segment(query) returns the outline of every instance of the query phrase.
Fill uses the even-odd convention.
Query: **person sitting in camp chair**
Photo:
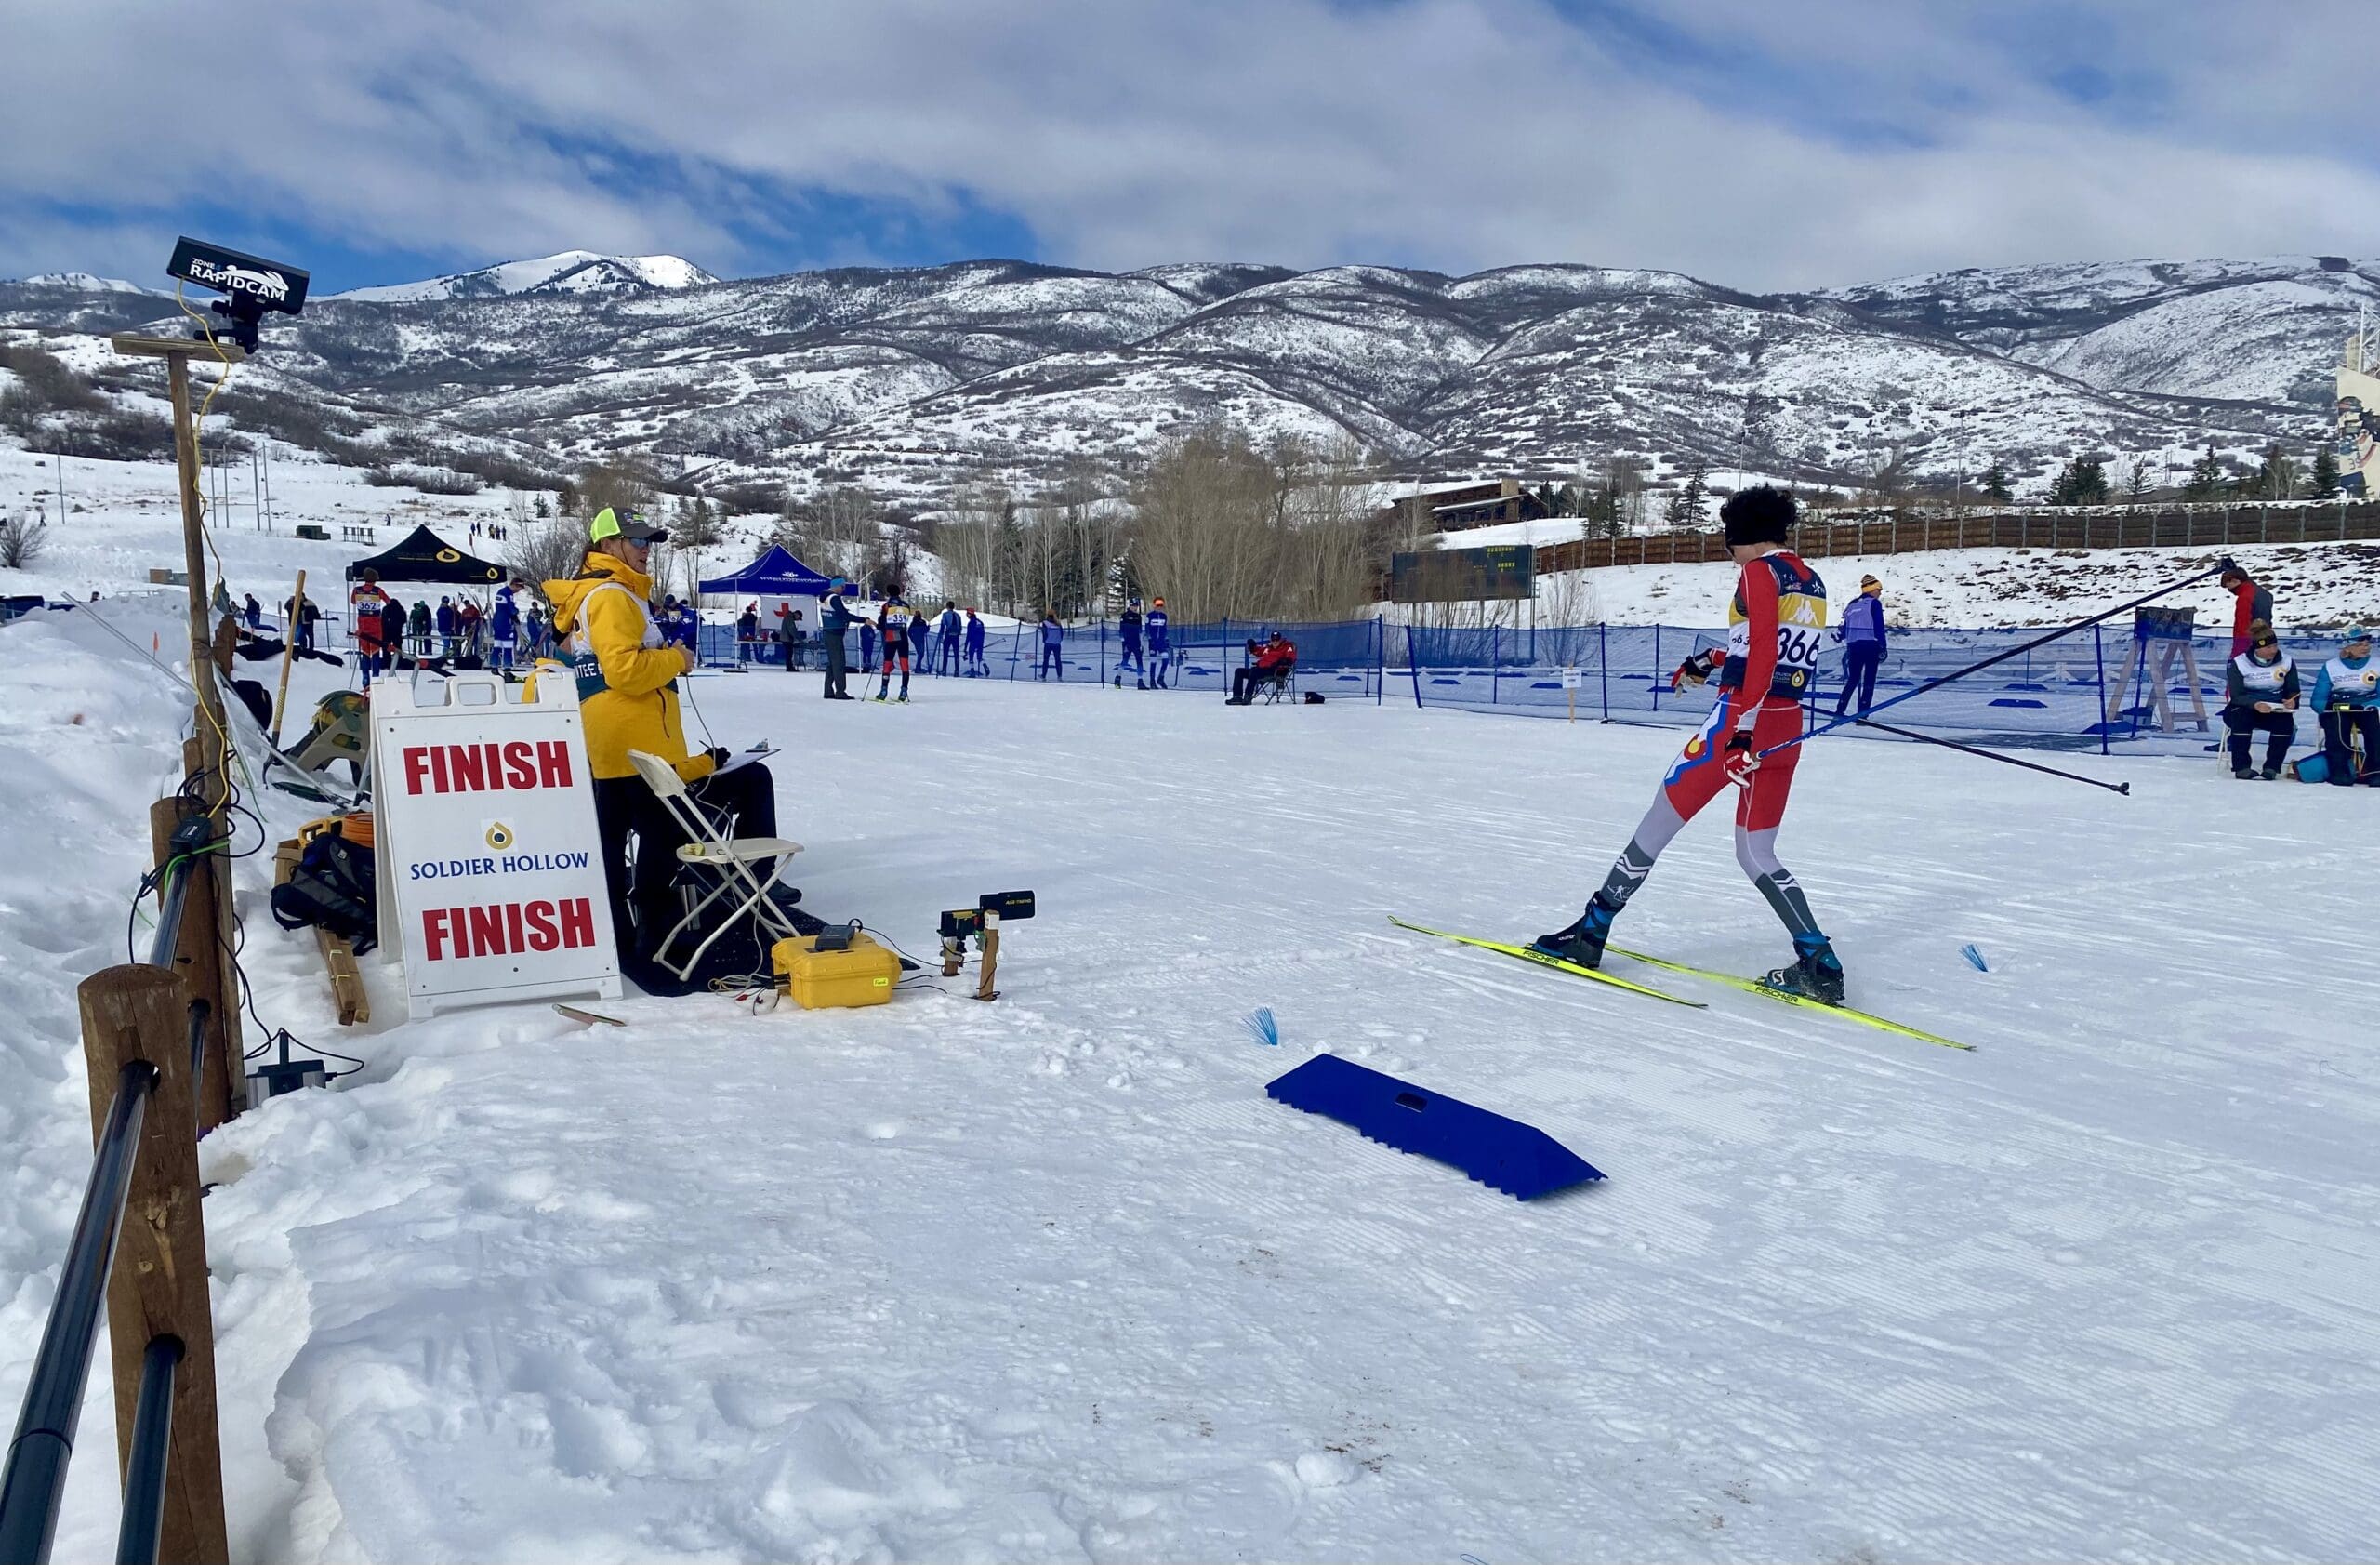
[[[755,762],[721,771],[730,755],[722,749],[689,748],[681,716],[677,683],[696,666],[694,649],[667,643],[650,608],[650,550],[668,535],[638,514],[604,508],[589,524],[589,547],[579,574],[542,584],[576,681],[606,881],[624,971],[650,991],[673,992],[653,961],[664,936],[682,922],[677,848],[688,839],[682,827],[635,770],[632,750],[656,756],[687,786],[684,800],[734,838],[774,838],[776,825],[774,781],[766,764]],[[773,895],[784,906],[799,899],[792,888],[774,888]],[[750,867],[765,885],[774,867],[762,862]]]
[[[1251,703],[1258,692],[1265,693],[1269,698],[1277,698],[1289,686],[1294,673],[1296,646],[1276,630],[1262,645],[1251,638],[1246,644],[1250,661],[1233,673],[1234,690],[1226,704],[1245,706]]]

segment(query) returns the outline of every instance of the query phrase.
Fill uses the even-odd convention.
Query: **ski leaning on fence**
[[[1539,965],[1599,982],[1618,988],[1691,1008],[1707,1008],[1706,1002],[1676,996],[1660,989],[1635,983],[1522,946],[1456,934],[1421,925],[1392,916],[1388,922],[1400,928],[1513,957]]]
[[[1612,946],[1607,952],[1662,969],[1710,980],[1787,1003],[1807,1007],[1856,1021],[1880,1030],[1950,1048],[1972,1052],[1975,1046],[1847,1006],[1831,1005],[1818,1000],[1773,988],[1765,983]]]

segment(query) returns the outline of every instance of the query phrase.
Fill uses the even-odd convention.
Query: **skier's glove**
[[[1699,686],[1708,681],[1724,661],[1725,654],[1719,648],[1707,648],[1686,658],[1673,673],[1672,685],[1673,693],[1687,683]]]
[[[1730,735],[1723,752],[1722,764],[1726,780],[1740,786],[1748,785],[1752,776],[1761,765],[1761,759],[1753,748],[1752,733],[1745,730],[1739,730]]]

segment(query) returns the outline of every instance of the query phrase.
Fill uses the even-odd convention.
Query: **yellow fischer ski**
[[[1807,1007],[1856,1021],[1874,1028],[1945,1047],[1973,1052],[1975,1046],[1846,1006],[1831,1005],[1818,1000],[1771,988],[1764,983],[1727,973],[1710,970],[1610,945],[1608,952],[1662,969],[1707,979],[1786,1003]]]
[[[1693,1008],[1707,1008],[1707,1003],[1675,995],[1540,952],[1527,947],[1461,935],[1424,926],[1392,916],[1388,922],[1399,928],[1506,955],[1628,991]]]

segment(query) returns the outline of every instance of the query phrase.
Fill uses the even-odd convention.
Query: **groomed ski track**
[[[1194,696],[919,679],[906,711],[820,702],[814,675],[699,678],[699,712],[724,743],[769,736],[808,905],[859,915],[925,957],[937,909],[1030,885],[1042,914],[1007,932],[998,1004],[926,992],[876,1011],[742,1018],[721,1001],[624,1001],[628,1029],[581,1028],[539,1007],[405,1023],[389,970],[367,963],[379,1026],[336,1029],[311,948],[251,915],[248,965],[267,1016],[373,1063],[343,1090],[279,1101],[205,1144],[235,1556],[246,1559],[787,1558],[964,1558],[2322,1559],[2364,1555],[2380,1532],[2380,1225],[2368,796],[2221,778],[2211,762],[2076,763],[2136,785],[2127,800],[1914,746],[1819,740],[1804,759],[1780,848],[1844,955],[1854,1002],[1978,1044],[1955,1054],[1708,985],[1702,1012],[1488,962],[1387,926],[1393,910],[1454,928],[1533,932],[1568,921],[1646,803],[1679,735],[1354,705],[1235,710]],[[0,688],[1,805],[126,832],[81,858],[35,842],[0,868],[0,979],[24,1034],[59,1044],[28,1081],[24,1167],[54,1197],[88,1157],[71,986],[120,948],[147,791],[172,762],[162,697],[70,728],[84,688],[155,677],[64,616],[15,630]],[[1263,1083],[1322,1047],[1540,1126],[1611,1174],[1604,1185],[1526,1207],[1263,1096]],[[1627,916],[1632,945],[1739,973],[1781,962],[1783,936],[1734,863],[1718,810],[1682,835]],[[95,1379],[60,1558],[104,1556],[114,1521],[105,1376]],[[47,1284],[0,1275],[0,1395],[17,1396]],[[1255,1044],[1238,1018],[1273,1007],[1284,1047]]]

